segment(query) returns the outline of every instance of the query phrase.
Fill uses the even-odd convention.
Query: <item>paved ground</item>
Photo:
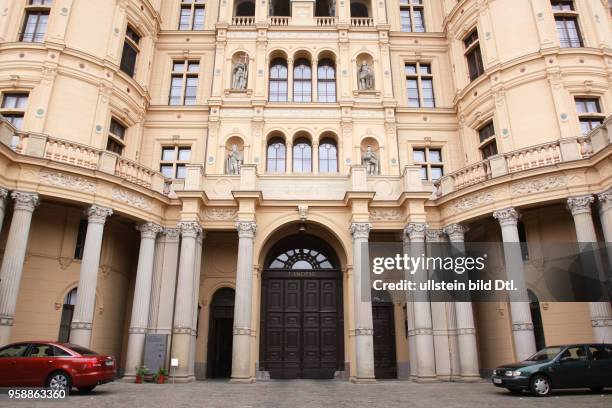
[[[35,403],[31,402],[16,403],[8,400],[6,395],[0,396],[0,407],[82,407],[86,408],[111,407],[144,407],[148,408],[165,407],[173,408],[192,407],[219,408],[294,408],[304,407],[357,408],[425,407],[440,408],[463,407],[510,407],[514,408],[531,407],[582,407],[612,407],[612,388],[596,395],[588,391],[560,391],[547,398],[537,398],[526,395],[516,396],[486,383],[470,384],[448,383],[418,384],[405,381],[381,381],[375,384],[357,385],[341,381],[292,380],[260,382],[249,385],[234,385],[219,381],[210,381],[171,385],[113,383],[101,386],[87,396],[76,392],[67,400],[59,403],[47,401]]]

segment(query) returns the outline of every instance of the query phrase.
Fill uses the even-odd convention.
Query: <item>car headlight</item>
[[[522,374],[521,371],[513,371],[512,374],[515,377],[520,376]]]

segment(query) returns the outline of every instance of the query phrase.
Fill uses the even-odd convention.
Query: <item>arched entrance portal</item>
[[[344,364],[343,335],[342,278],[336,253],[323,240],[304,233],[285,238],[272,247],[266,259],[262,279],[260,364],[262,369],[267,370],[272,378],[285,379],[301,378],[318,379],[332,379],[336,370],[342,370]]]
[[[207,361],[207,378],[229,378],[231,374],[233,336],[233,319],[235,292],[232,288],[221,288],[215,292],[211,303],[210,312]]]

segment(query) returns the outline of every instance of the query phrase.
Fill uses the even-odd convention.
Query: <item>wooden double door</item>
[[[342,294],[342,284],[341,273],[336,270],[286,270],[269,270],[264,272],[262,282],[261,338],[260,365],[262,369],[267,370],[272,378],[281,379],[305,378],[310,379],[332,379],[335,371],[344,369]]]

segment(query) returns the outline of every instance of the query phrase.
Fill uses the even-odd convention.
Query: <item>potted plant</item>
[[[168,373],[166,369],[162,367],[161,366],[155,375],[154,374],[154,379],[157,384],[164,384],[165,382],[166,376],[167,378]]]
[[[135,383],[139,384],[143,383],[144,378],[146,375],[148,371],[146,367],[144,366],[139,366],[137,367],[136,368],[136,374]]]

